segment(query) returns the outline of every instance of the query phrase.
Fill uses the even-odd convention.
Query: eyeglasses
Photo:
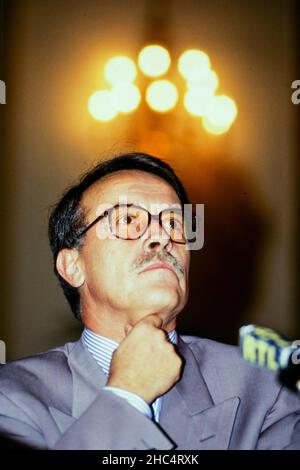
[[[144,208],[133,204],[118,204],[106,210],[90,224],[79,233],[78,238],[83,235],[98,222],[102,219],[108,216],[110,231],[115,237],[126,240],[135,240],[143,236],[153,219],[157,219],[160,225],[167,234],[170,239],[174,242],[184,244],[195,240],[195,236],[191,237],[186,237],[186,228],[187,224],[183,212],[181,208],[176,208],[164,209],[159,214],[154,215]],[[190,222],[193,231],[195,227],[196,216],[192,214]]]

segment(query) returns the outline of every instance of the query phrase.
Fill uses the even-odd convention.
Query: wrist
[[[134,394],[141,398],[149,405],[151,405],[152,401],[153,401],[146,392],[145,390],[138,387],[132,386],[132,384],[125,383],[120,380],[112,378],[109,378],[109,379],[106,385],[108,387],[115,387],[126,391]]]
[[[127,390],[119,388],[120,387],[110,386],[106,385],[103,389],[103,390],[107,390],[120,397],[127,401],[128,403],[138,410],[143,414],[150,419],[153,419],[153,412],[151,407],[147,402],[146,404],[145,400],[138,395]]]

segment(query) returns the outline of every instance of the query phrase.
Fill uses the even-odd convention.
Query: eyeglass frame
[[[166,231],[162,224],[162,214],[167,211],[179,211],[183,212],[182,209],[176,208],[167,208],[163,209],[157,214],[153,214],[143,207],[132,203],[128,204],[117,204],[107,209],[101,214],[78,234],[77,237],[80,238],[91,228],[104,218],[108,216],[109,225],[110,231],[115,237],[124,240],[136,240],[141,238],[146,232],[150,225],[153,220],[158,220],[161,228]],[[113,211],[115,209],[119,207],[125,207],[135,207],[144,211],[148,213],[148,223],[146,226],[144,231],[136,238],[124,238],[119,236],[113,232],[111,225],[110,215]],[[170,234],[168,234],[171,241],[181,244],[185,244],[190,243],[196,239],[187,240],[183,242],[172,239]],[[196,221],[197,216],[192,212],[192,219]]]

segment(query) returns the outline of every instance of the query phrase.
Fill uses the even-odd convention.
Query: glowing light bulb
[[[150,108],[158,112],[166,112],[174,108],[178,100],[178,93],[176,88],[174,84],[167,80],[158,80],[151,83],[148,87],[146,91],[146,100]]]
[[[153,77],[157,77],[162,75],[166,73],[170,67],[171,61],[170,55],[167,49],[161,46],[157,45],[150,45],[143,48],[139,54],[138,59],[139,66],[142,71],[146,76]]]
[[[202,51],[194,49],[185,51],[179,58],[178,63],[178,69],[180,74],[187,80],[198,80],[209,71],[210,67],[210,60],[207,54]]]
[[[118,111],[124,113],[129,113],[135,110],[139,106],[141,99],[141,94],[139,89],[136,85],[130,84],[124,84],[126,85],[115,86],[111,91],[113,99],[113,103]]]
[[[231,127],[231,125],[222,127],[213,125],[212,123],[207,120],[208,119],[203,118],[202,120],[202,124],[205,129],[208,133],[216,135],[220,135],[225,133],[228,132]]]
[[[106,79],[110,84],[114,86],[123,83],[129,83],[133,82],[136,77],[137,73],[137,69],[135,64],[133,60],[128,57],[124,56],[117,56],[110,59],[106,64],[104,68],[104,74]]]
[[[216,134],[221,134],[227,132],[236,118],[237,114],[237,108],[236,104],[234,100],[225,95],[221,95],[212,97],[207,104],[204,115],[203,120],[203,125],[207,131]]]
[[[202,95],[202,93],[198,94],[197,89],[193,90],[193,89],[187,91],[184,96],[184,105],[187,111],[191,114],[197,116],[202,116],[205,114],[206,108],[208,102],[208,98],[207,97]]]
[[[200,79],[196,80],[187,80],[187,88],[190,90],[196,91],[198,96],[202,96],[203,98],[212,96],[218,88],[219,82],[217,74],[212,70],[208,70]]]
[[[97,120],[104,121],[108,121],[112,119],[117,116],[118,112],[115,106],[113,101],[113,97],[111,92],[107,90],[100,90],[93,93],[90,97],[88,101],[88,108],[91,115]]]

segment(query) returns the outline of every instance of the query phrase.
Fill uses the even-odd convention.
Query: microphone
[[[272,329],[251,324],[243,326],[239,329],[239,348],[244,359],[252,364],[272,370],[278,373],[278,378],[280,382],[291,390],[300,392],[300,339],[293,342],[289,341],[284,337],[280,335]]]

